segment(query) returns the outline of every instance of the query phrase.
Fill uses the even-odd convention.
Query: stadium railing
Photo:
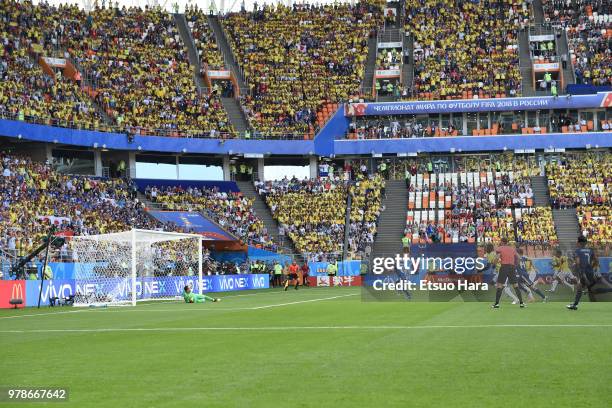
[[[155,136],[181,138],[220,139],[224,140],[231,139],[279,140],[304,140],[304,134],[290,134],[282,132],[260,132],[256,130],[251,130],[247,136],[246,132],[220,132],[215,130],[214,136],[211,136],[210,130],[202,131],[189,131],[170,129],[149,129],[141,127],[119,126],[113,124],[101,123],[97,126],[90,126],[84,122],[67,121],[57,119],[25,115],[23,121],[28,123],[59,127],[72,129],[96,131],[112,133],[130,134],[137,136]],[[0,119],[20,121],[18,113],[0,112]]]

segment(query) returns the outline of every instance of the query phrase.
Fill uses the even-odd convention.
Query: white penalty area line
[[[22,314],[10,316],[4,316],[0,317],[0,320],[5,319],[12,319],[26,317],[46,316],[53,315],[59,315],[77,313],[93,310],[91,309],[78,309],[80,310],[62,311],[54,312],[42,313]]]
[[[316,302],[330,300],[352,296],[356,296],[360,293],[353,293],[351,294],[339,295],[335,296],[297,301],[284,303],[250,307],[220,308],[213,306],[209,308],[202,308],[195,305],[184,308],[160,309],[146,308],[142,309],[125,307],[119,308],[110,307],[108,308],[85,308],[77,310],[42,313],[23,314],[19,315],[0,317],[0,320],[5,319],[13,319],[17,318],[56,315],[68,314],[84,312],[97,312],[102,313],[111,311],[139,313],[172,312],[180,312],[189,311],[198,312],[221,311],[234,311],[257,310],[279,307],[288,306],[298,304]],[[240,296],[238,295],[228,297],[230,298]],[[153,305],[152,303],[146,306]],[[271,292],[270,294],[277,292]],[[264,295],[263,293],[258,295]]]
[[[247,309],[249,310],[257,310],[270,308],[286,306],[290,305],[308,303],[335,299],[342,298],[359,295],[359,293],[353,293],[351,294],[347,294],[328,297],[323,298],[311,299],[299,301],[285,303],[268,305],[253,307]]]
[[[612,328],[612,324],[534,324],[530,325],[524,324],[503,324],[499,325],[433,325],[427,326],[423,325],[417,326],[281,326],[247,327],[178,327],[156,328],[101,328],[79,329],[39,329],[17,330],[0,330],[0,333],[12,334],[47,333],[94,333],[117,332],[187,332],[210,331],[313,331],[331,330],[333,331],[344,330],[378,330],[420,330],[443,329],[516,328]]]
[[[226,311],[237,311],[260,310],[279,307],[289,306],[293,305],[331,300],[359,295],[359,293],[347,294],[334,296],[311,299],[302,300],[290,302],[248,307],[236,307],[226,308],[214,306],[203,308],[193,305],[181,308],[161,309],[157,309],[147,308],[143,309],[133,308],[125,308],[117,309],[113,308],[97,309],[101,312],[114,310],[115,311],[135,313],[178,312],[203,312]]]

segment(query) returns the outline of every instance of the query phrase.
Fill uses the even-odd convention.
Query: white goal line
[[[15,330],[0,330],[0,333],[13,334],[42,333],[93,333],[116,332],[186,332],[209,331],[309,331],[332,330],[420,330],[443,329],[468,329],[491,328],[612,328],[612,324],[506,324],[492,325],[442,325],[398,326],[274,326],[252,327],[178,327],[156,328],[106,328],[64,329],[37,329]]]

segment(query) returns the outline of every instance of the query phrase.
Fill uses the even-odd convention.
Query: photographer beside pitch
[[[521,291],[518,284],[518,276],[516,267],[519,263],[520,259],[519,255],[515,248],[509,245],[507,238],[501,238],[501,245],[497,248],[496,252],[498,256],[497,262],[501,264],[498,277],[496,284],[496,297],[495,302],[491,307],[495,309],[499,308],[499,303],[504,285],[506,281],[513,286],[520,303],[519,304],[521,308],[525,307],[522,297]]]

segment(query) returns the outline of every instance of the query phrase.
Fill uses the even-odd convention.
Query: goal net
[[[181,294],[185,285],[190,285],[195,293],[202,293],[202,239],[200,235],[134,229],[130,231],[97,235],[73,237],[70,242],[75,271],[75,306],[116,305],[135,305],[140,301],[158,299],[173,299]]]

